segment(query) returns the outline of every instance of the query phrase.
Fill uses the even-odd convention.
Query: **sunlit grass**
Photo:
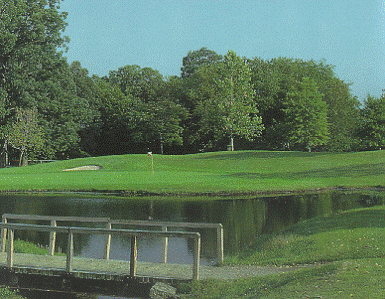
[[[379,206],[370,208],[353,210],[342,212],[338,214],[322,216],[303,221],[285,230],[275,234],[265,235],[260,238],[253,247],[227,259],[227,263],[264,265],[271,264],[280,265],[303,264],[321,262],[327,262],[348,259],[379,258],[385,257],[385,206]]]
[[[226,264],[240,264],[275,265],[283,268],[294,265],[300,266],[299,270],[291,271],[285,273],[245,279],[231,280],[208,280],[182,286],[181,290],[189,294],[189,298],[213,299],[226,298],[349,298],[383,298],[385,287],[385,207],[379,206],[370,208],[353,210],[331,215],[322,216],[300,222],[293,226],[280,232],[262,237],[251,248],[225,260]]]
[[[287,299],[296,298],[339,298],[343,299],[350,298],[371,298],[378,299],[382,298],[385,290],[385,265],[383,259],[365,259],[361,260],[348,260],[335,262],[320,266],[301,269],[294,272],[245,279],[233,280],[215,280],[199,281],[181,288],[182,291],[190,294],[184,298],[217,299],[230,299],[243,298],[247,299],[262,298],[279,299],[283,298]]]
[[[347,187],[368,187],[383,186],[385,179],[385,155],[382,151],[354,153],[313,153],[291,152],[251,151],[241,151],[237,152],[223,152],[178,156],[168,156],[154,155],[154,176],[152,172],[151,159],[146,155],[133,155],[111,156],[68,160],[19,168],[0,169],[0,190],[118,190],[141,191],[153,193],[197,193],[234,192],[295,191],[312,190],[320,188]],[[103,166],[103,170],[91,171],[74,171],[66,172],[62,170],[85,165],[96,165]]]

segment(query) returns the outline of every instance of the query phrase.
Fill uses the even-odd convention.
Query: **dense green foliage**
[[[375,149],[383,148],[385,145],[385,95],[383,95],[379,98],[368,96],[364,103],[364,106],[361,111],[361,119],[360,126],[358,130],[358,134],[362,148],[370,150]]]
[[[0,298],[7,299],[22,299],[25,297],[23,297],[19,295],[18,296],[18,292],[10,290],[9,288],[0,288]]]
[[[327,108],[327,104],[323,101],[322,96],[323,96],[318,90],[318,88],[315,82],[307,77],[304,77],[294,92],[288,93],[288,98],[285,110],[286,118],[287,134],[289,139],[293,144],[301,147],[302,148],[308,148],[310,152],[312,148],[325,144],[328,139]]]
[[[265,60],[259,58],[245,59],[230,50],[224,57],[206,48],[188,52],[183,59],[180,76],[164,77],[156,70],[136,65],[123,66],[103,77],[92,76],[76,61],[69,65],[63,55],[70,39],[62,35],[66,26],[66,13],[59,12],[60,0],[30,1],[24,0],[0,1],[0,127],[2,150],[2,166],[7,165],[7,159],[18,160],[22,157],[45,159],[65,159],[77,157],[151,152],[175,154],[222,150],[228,147],[239,149],[341,151],[374,150],[384,146],[385,134],[383,95],[379,100],[369,96],[362,108],[349,89],[349,85],[335,75],[333,67],[321,61],[280,58]],[[37,111],[37,127],[33,130],[44,136],[42,146],[19,147],[9,141],[9,137],[17,135],[18,111]],[[37,134],[28,134],[23,144],[41,144]]]
[[[124,155],[74,159],[19,168],[0,169],[0,190],[123,190],[137,192],[145,192],[162,194],[215,193],[248,193],[272,191],[279,192],[286,190],[294,191],[315,190],[320,188],[351,187],[371,187],[382,186],[385,179],[383,168],[385,164],[384,151],[379,151],[352,153],[327,153],[253,151],[236,151],[182,155],[153,155],[154,173],[152,173],[151,160],[146,154],[138,155]],[[79,167],[86,165],[101,165],[103,169],[95,171],[62,171],[70,168]]]

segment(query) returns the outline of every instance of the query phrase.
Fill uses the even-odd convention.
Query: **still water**
[[[0,195],[0,213],[71,216],[108,217],[112,219],[122,219],[185,222],[199,222],[222,223],[224,227],[225,256],[234,253],[248,246],[252,246],[258,236],[278,231],[290,226],[300,221],[317,216],[351,209],[383,204],[385,197],[385,193],[362,193],[331,192],[312,194],[276,196],[247,198],[243,197],[211,198],[114,198],[95,195],[89,196],[72,194],[62,195]],[[75,255],[80,257],[99,258],[103,256],[104,236],[75,235],[74,245]],[[168,263],[192,263],[192,252],[193,246],[186,239],[170,238],[169,242]],[[162,251],[162,239],[147,238],[138,240],[138,261],[160,262]],[[216,263],[216,230],[201,229],[202,241],[202,264]],[[119,237],[112,237],[110,259],[129,260],[130,243],[128,238]],[[15,237],[48,246],[48,234],[32,232],[16,232]],[[56,246],[56,250],[65,252],[66,248],[67,237],[59,234]],[[79,227],[79,223],[64,223],[60,225],[75,225]],[[40,224],[48,224],[43,222],[34,222]],[[99,227],[96,225],[87,225],[91,227]],[[189,231],[198,231],[194,229]]]

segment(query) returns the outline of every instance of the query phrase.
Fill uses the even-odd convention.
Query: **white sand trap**
[[[77,167],[69,169],[65,169],[62,171],[72,171],[89,170],[98,170],[102,169],[102,166],[94,165],[89,165],[85,166]]]

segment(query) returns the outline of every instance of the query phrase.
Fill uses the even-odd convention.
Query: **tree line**
[[[156,70],[136,65],[123,66],[103,77],[93,76],[77,61],[68,64],[64,54],[70,40],[63,36],[67,14],[59,11],[60,0],[33,1],[21,0],[0,0],[0,131],[2,166],[7,165],[12,157],[22,162],[28,159],[67,159],[77,157],[151,152],[171,154],[195,153],[205,151],[245,149],[328,151],[354,151],[379,149],[385,145],[385,96],[377,97],[368,96],[362,104],[351,93],[348,84],[336,76],[332,66],[323,61],[304,60],[280,57],[268,60],[241,57],[231,50],[224,56],[206,48],[188,52],[182,61],[181,75],[165,77]]]

